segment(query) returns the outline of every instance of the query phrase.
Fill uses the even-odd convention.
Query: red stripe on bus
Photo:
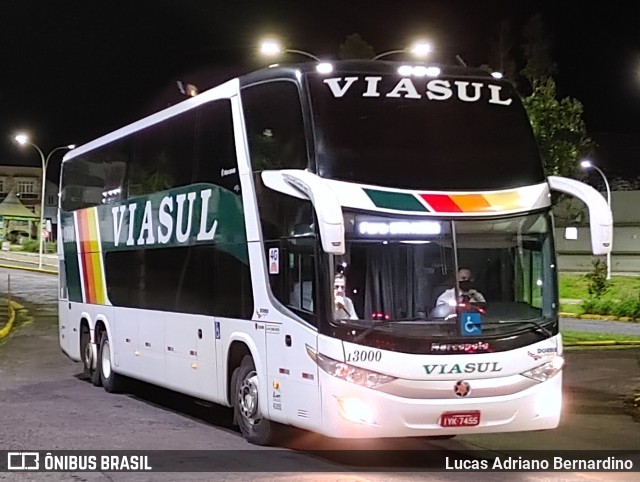
[[[95,291],[93,279],[94,273],[92,264],[91,247],[88,221],[88,215],[87,211],[79,211],[77,216],[78,220],[78,229],[80,237],[80,241],[81,258],[85,291],[85,302],[90,303],[95,303]]]
[[[421,194],[422,199],[428,203],[436,212],[462,212],[462,210],[453,200],[449,195],[435,194]]]

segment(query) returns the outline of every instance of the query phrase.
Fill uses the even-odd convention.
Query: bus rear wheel
[[[239,367],[235,369],[231,381],[231,385],[234,395],[234,418],[237,422],[243,436],[248,442],[258,445],[268,445],[275,442],[277,429],[275,423],[263,418],[259,404],[259,382],[258,377],[252,357],[247,355],[243,359]]]
[[[103,388],[110,393],[117,393],[121,391],[124,383],[122,377],[113,371],[111,361],[111,348],[109,339],[106,330],[102,335],[100,342],[99,358],[98,360],[99,364],[98,368],[100,373],[100,377]]]
[[[98,360],[94,360],[97,356],[97,350],[91,345],[89,326],[83,325],[81,329],[81,344],[80,348],[82,356],[84,374],[88,377],[94,386],[101,386],[101,380]]]

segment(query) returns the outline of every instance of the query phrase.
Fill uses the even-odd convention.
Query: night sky
[[[194,83],[202,90],[267,63],[257,58],[256,45],[267,34],[277,34],[288,47],[306,50],[320,56],[337,58],[339,46],[349,34],[358,33],[378,52],[405,47],[419,34],[433,42],[438,60],[450,60],[458,53],[470,66],[487,63],[490,42],[503,18],[510,18],[516,33],[535,12],[540,12],[553,40],[552,58],[558,64],[556,78],[561,96],[572,96],[584,103],[588,133],[603,139],[625,139],[627,147],[621,150],[606,145],[600,162],[611,169],[639,170],[634,161],[640,158],[640,143],[634,143],[635,133],[640,132],[640,11],[630,2],[536,1],[503,0],[375,1],[302,1],[141,0],[11,1],[0,2],[0,163],[40,163],[34,148],[19,149],[11,142],[15,131],[26,130],[45,153],[56,146],[87,141],[183,99],[174,84],[178,80]],[[52,161],[51,178],[56,178],[58,155]],[[519,40],[514,53],[519,54]]]

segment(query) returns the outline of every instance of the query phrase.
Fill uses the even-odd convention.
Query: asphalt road
[[[533,450],[640,450],[640,434],[636,414],[630,403],[636,389],[640,389],[639,349],[568,352],[565,374],[565,400],[562,425],[554,431],[468,436],[442,441],[415,439],[372,441],[336,441],[300,431],[284,449],[255,447],[247,443],[230,423],[231,414],[228,408],[200,406],[187,397],[142,383],[132,383],[130,393],[113,395],[93,386],[82,375],[82,365],[68,360],[57,347],[56,276],[0,269],[0,293],[5,292],[7,274],[11,273],[12,294],[29,308],[32,320],[19,326],[0,346],[0,450],[162,450],[228,450],[232,471],[209,473],[169,473],[135,474],[128,473],[36,474],[21,477],[0,473],[0,479],[113,481],[138,480],[367,480],[467,480],[471,476],[479,482],[512,479],[514,474],[486,473],[430,473],[428,464],[409,455],[415,451],[443,449],[454,456],[468,450],[483,449],[498,453],[514,449]],[[564,480],[568,481],[635,480],[632,474],[558,473],[523,473],[516,478],[523,481]],[[365,461],[364,466],[349,461],[355,449],[394,450],[395,458],[382,461],[391,471],[378,473],[366,472],[378,466],[379,460]],[[265,453],[271,462],[294,471],[269,473],[264,471]],[[310,449],[340,450],[341,456],[309,454]]]

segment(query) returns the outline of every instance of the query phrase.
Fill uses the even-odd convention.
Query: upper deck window
[[[251,159],[252,171],[258,171],[276,169],[305,169],[308,164],[307,150],[300,98],[296,84],[289,81],[274,81],[244,88],[242,92],[242,100]]]
[[[309,86],[313,115],[317,172],[324,177],[347,181],[409,189],[450,190],[481,190],[504,189],[544,182],[544,174],[532,130],[521,102],[509,84],[491,79],[419,78],[377,74],[343,74],[332,77],[309,75]]]
[[[134,131],[123,137],[104,144],[70,159],[63,164],[61,187],[62,191],[61,208],[67,211],[120,202],[126,199],[197,183],[211,183],[239,195],[240,189],[235,147],[231,103],[228,99],[220,99],[202,105],[139,130]]]

